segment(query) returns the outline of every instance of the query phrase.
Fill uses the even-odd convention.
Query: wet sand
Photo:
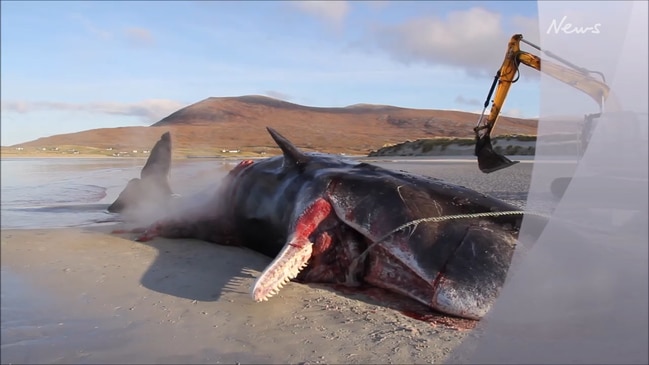
[[[375,303],[362,296],[335,292],[323,286],[289,283],[278,295],[267,302],[255,303],[249,295],[250,286],[271,259],[246,249],[222,246],[194,240],[174,240],[158,238],[145,244],[133,241],[134,235],[109,234],[114,227],[103,226],[98,228],[43,230],[3,230],[1,239],[2,295],[2,363],[350,363],[441,363],[468,333],[420,321]]]

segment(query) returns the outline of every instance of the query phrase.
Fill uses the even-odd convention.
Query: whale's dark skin
[[[258,301],[267,300],[291,279],[313,283],[334,283],[348,286],[369,285],[411,298],[439,312],[463,318],[480,319],[488,312],[505,281],[523,217],[519,208],[470,189],[429,177],[391,170],[327,154],[301,152],[280,134],[268,127],[272,137],[282,150],[284,155],[255,161],[245,160],[229,173],[217,195],[200,206],[177,212],[149,227],[138,239],[143,241],[159,236],[174,238],[195,238],[223,244],[245,246],[275,259],[257,280],[252,290],[252,297]],[[489,212],[505,212],[501,216],[474,217],[465,215]]]
[[[171,164],[171,137],[169,132],[165,132],[152,149],[144,167],[141,171],[140,178],[131,179],[115,201],[106,209],[113,213],[123,213],[129,210],[135,210],[142,207],[142,205],[151,202],[158,204],[163,203],[170,199],[173,195],[172,191],[169,184],[169,176]]]

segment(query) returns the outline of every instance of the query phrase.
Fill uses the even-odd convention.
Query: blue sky
[[[345,106],[358,103],[384,104],[416,108],[480,111],[493,77],[502,61],[507,41],[513,33],[522,33],[533,42],[538,40],[537,2],[441,1],[287,1],[283,2],[165,1],[73,1],[69,2],[3,1],[1,10],[2,146],[10,145],[50,135],[100,128],[151,124],[180,108],[213,96],[265,95],[304,105],[317,106]],[[533,70],[523,70],[520,81],[512,88],[504,108],[504,115],[535,117],[539,114],[539,78]]]

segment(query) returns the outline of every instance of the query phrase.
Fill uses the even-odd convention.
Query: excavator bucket
[[[475,156],[477,156],[479,169],[484,173],[489,173],[509,167],[519,162],[520,161],[513,161],[502,155],[494,151],[491,142],[489,134],[487,134],[477,139],[475,150]]]

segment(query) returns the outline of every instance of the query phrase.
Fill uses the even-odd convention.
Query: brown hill
[[[171,131],[176,156],[197,155],[212,155],[230,150],[259,154],[263,152],[274,154],[279,152],[265,129],[266,125],[273,127],[303,149],[334,153],[360,154],[364,155],[385,145],[423,138],[442,137],[471,137],[478,115],[466,112],[442,110],[412,109],[391,106],[359,104],[341,108],[329,108],[304,106],[262,96],[252,96],[235,97],[212,97],[180,109],[149,127],[130,127],[95,129],[76,133],[57,135],[20,144],[12,147],[51,149],[61,146],[81,146],[99,150],[126,151],[149,149],[164,131]],[[501,117],[496,128],[496,134],[536,134],[537,120]]]

